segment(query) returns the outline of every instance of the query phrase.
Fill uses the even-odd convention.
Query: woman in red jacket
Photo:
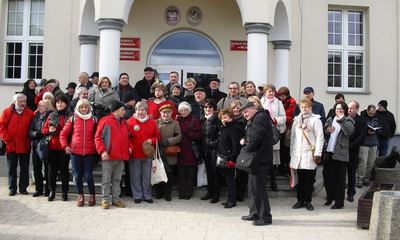
[[[47,201],[53,201],[55,197],[57,172],[59,169],[61,173],[62,191],[62,201],[68,201],[69,179],[69,156],[65,152],[61,145],[60,140],[60,134],[65,125],[66,122],[70,116],[70,113],[67,108],[68,104],[67,98],[63,95],[58,95],[55,100],[56,104],[56,110],[50,114],[43,127],[42,133],[51,138],[49,142],[49,176],[50,194]]]
[[[96,202],[95,199],[95,190],[93,176],[93,167],[94,155],[96,151],[95,148],[94,137],[96,129],[97,120],[92,114],[89,101],[85,99],[80,99],[77,104],[75,112],[73,117],[69,118],[65,126],[61,132],[60,141],[63,149],[65,149],[65,153],[70,155],[72,164],[74,171],[76,188],[78,196],[78,201],[77,206],[81,208],[84,204],[84,200],[82,176],[84,174],[87,182],[90,195],[88,206],[94,206]],[[69,144],[67,139],[71,135],[72,135]]]
[[[178,120],[181,129],[182,135],[182,139],[179,144],[181,151],[178,155],[178,160],[179,192],[179,199],[189,200],[193,193],[195,183],[197,168],[199,164],[199,159],[195,158],[191,145],[191,141],[196,140],[200,140],[202,137],[201,128],[201,124],[199,120],[191,115],[190,114],[192,110],[191,105],[187,102],[181,102],[178,108],[181,116]]]
[[[153,203],[151,192],[151,176],[152,158],[145,155],[142,149],[143,141],[155,146],[160,139],[160,134],[155,121],[147,115],[148,109],[147,103],[142,102],[138,102],[135,107],[135,114],[128,121],[128,127],[130,135],[130,142],[133,147],[133,151],[130,155],[129,165],[132,193],[136,204],[140,203],[143,197],[147,203]]]

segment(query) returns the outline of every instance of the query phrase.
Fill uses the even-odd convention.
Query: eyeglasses
[[[206,105],[208,106],[204,106],[204,109],[210,108],[210,109],[214,107],[210,105]]]
[[[337,111],[343,111],[345,109],[341,108],[336,108]]]

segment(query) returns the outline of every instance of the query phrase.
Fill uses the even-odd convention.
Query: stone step
[[[268,176],[268,181],[267,189],[269,197],[297,197],[296,189],[294,189],[289,186],[290,178],[281,176],[277,176],[276,179],[278,187],[278,191],[272,191],[270,184],[270,176]],[[101,179],[102,173],[101,168],[101,164],[94,167],[93,175],[95,183],[95,190],[97,194],[101,194]],[[319,192],[319,191],[324,185],[323,181],[322,172],[323,166],[318,166],[317,171],[316,177],[316,181],[314,184],[314,191],[313,195]],[[207,192],[206,187],[195,187],[193,197],[199,197],[204,196]],[[179,195],[178,190],[177,177],[176,175],[172,178],[173,182],[172,195]],[[76,193],[75,183],[73,182],[71,176],[69,191],[71,193]],[[221,197],[227,197],[227,187],[222,187],[221,193]],[[57,192],[61,192],[61,182],[57,180]],[[83,177],[84,192],[88,193],[87,185]],[[123,174],[122,187],[122,195],[125,191],[124,176]],[[153,194],[155,197],[155,189],[153,186]]]

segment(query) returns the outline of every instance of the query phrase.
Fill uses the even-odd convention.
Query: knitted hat
[[[53,100],[54,102],[54,95],[50,92],[46,91],[48,92],[46,92],[43,94],[43,98],[44,100],[46,96],[50,96]]]
[[[135,95],[133,92],[127,92],[123,94],[122,102],[125,103],[126,103],[134,99],[136,100]]]
[[[159,109],[160,112],[163,112],[168,111],[173,112],[173,109],[171,105],[169,104],[168,104],[161,106]]]
[[[185,100],[184,102],[181,102],[178,107],[179,112],[182,108],[187,108],[189,110],[189,114],[191,113],[192,109],[191,105],[187,102]]]
[[[115,112],[116,111],[122,107],[124,107],[124,104],[121,102],[116,100],[115,99],[112,103],[110,110],[111,108],[111,112]]]
[[[142,144],[142,149],[144,154],[148,157],[153,157],[155,153],[155,150],[153,146],[146,141],[145,140]]]
[[[170,92],[172,93],[173,89],[176,87],[180,88],[181,92],[182,91],[182,87],[179,83],[176,83],[172,84],[170,88]]]
[[[380,105],[386,109],[387,109],[388,103],[386,100],[382,100],[377,104]]]

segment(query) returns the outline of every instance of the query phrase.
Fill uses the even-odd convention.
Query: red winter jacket
[[[169,100],[165,100],[165,101],[159,104],[155,103],[154,100],[147,102],[148,106],[148,115],[154,119],[155,120],[159,119],[161,116],[160,112],[159,111],[160,107],[167,104],[171,105],[173,109],[172,118],[172,119],[176,119],[175,118],[177,114],[177,111],[175,105],[171,102]]]
[[[133,151],[129,158],[138,159],[149,158],[143,153],[142,146],[143,142],[148,139],[152,139],[152,145],[155,146],[157,141],[159,141],[161,137],[155,121],[150,118],[146,121],[142,123],[138,121],[134,115],[133,117],[128,120],[128,123],[130,135],[130,142],[133,147]]]
[[[294,98],[290,96],[283,104],[284,110],[285,108],[286,118],[286,127],[287,127],[284,133],[282,134],[285,135],[287,130],[287,129],[291,128],[292,122],[292,118],[296,105],[297,104],[295,99]]]
[[[28,137],[28,130],[31,122],[35,114],[26,106],[20,115],[16,111],[13,103],[10,107],[5,109],[2,113],[0,117],[0,133],[1,139],[5,142],[6,146],[5,153],[31,153],[31,138]]]
[[[65,124],[69,117],[70,116],[68,110],[67,112],[66,110],[65,115],[60,113],[59,118],[58,126],[56,127],[56,131],[49,143],[49,148],[52,150],[64,150],[64,148],[62,148],[60,141],[60,134],[65,125]],[[50,114],[45,123],[42,130],[42,133],[48,135],[53,134],[49,132],[50,125],[49,127],[49,119],[51,119],[53,114],[58,115],[59,113],[59,111],[55,111]]]
[[[60,135],[60,142],[63,149],[65,149],[68,145],[72,149],[72,153],[83,156],[85,155],[97,153],[96,152],[94,140],[96,125],[95,121],[92,117],[87,120],[84,120],[74,113],[75,117],[75,121],[72,127],[71,118],[73,117],[69,118]],[[68,137],[70,134],[72,130],[72,135],[70,144],[67,141]]]
[[[98,124],[97,130],[95,136],[95,143],[97,151],[100,155],[105,151],[109,156],[109,160],[122,160],[129,161],[129,148],[133,149],[132,148],[129,143],[129,137],[127,125],[125,120],[119,121],[111,112],[111,114],[101,119]]]

